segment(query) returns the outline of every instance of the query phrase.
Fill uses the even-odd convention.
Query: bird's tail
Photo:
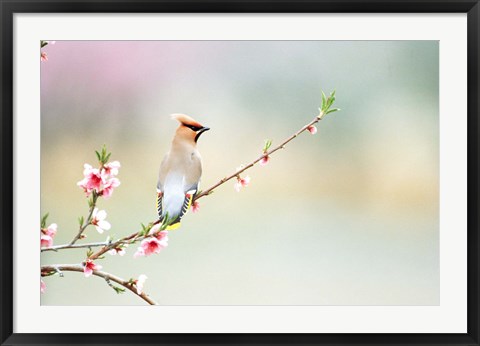
[[[156,207],[160,222],[167,222],[170,224],[164,230],[174,230],[180,227],[181,219],[191,206],[196,190],[191,190],[193,191],[188,191],[185,195],[182,207],[179,214],[175,217],[171,218],[168,216],[168,212],[164,213],[163,208],[163,192],[157,191]]]

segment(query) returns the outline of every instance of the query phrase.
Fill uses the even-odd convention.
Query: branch
[[[85,248],[89,248],[102,246],[106,246],[110,244],[110,242],[99,242],[95,243],[75,244],[73,245],[69,244],[65,244],[48,247],[41,248],[41,252],[50,251],[56,251],[64,249],[70,249]]]
[[[113,242],[108,245],[108,244],[99,250],[95,253],[88,257],[89,259],[94,260],[98,258],[110,250],[116,248],[122,244],[126,243],[127,242],[132,243],[138,240],[139,235],[141,231],[139,231],[120,239],[115,242]],[[154,224],[158,223],[159,221],[157,220]]]
[[[94,212],[98,195],[93,191],[92,199],[89,202],[89,213],[85,223],[82,216],[79,220],[80,227],[77,234],[69,244],[58,245],[40,249],[42,252],[49,251],[56,251],[64,249],[85,248],[90,248],[87,254],[88,260],[92,261],[99,258],[109,250],[118,248],[122,245],[127,243],[131,244],[151,236],[156,236],[150,232],[153,226],[159,224],[160,220],[149,223],[147,227],[142,224],[142,230],[122,238],[114,242],[109,241],[103,242],[80,244],[75,244],[82,236],[86,228],[91,224],[93,212]],[[209,195],[218,187],[228,181],[236,177],[240,180],[240,174],[252,167],[261,160],[270,156],[279,150],[284,148],[288,143],[307,130],[311,130],[311,126],[322,120],[325,115],[339,110],[338,108],[330,109],[335,100],[335,91],[328,96],[328,99],[322,91],[322,103],[319,114],[311,121],[287,138],[281,144],[270,150],[268,150],[271,145],[271,141],[267,141],[263,150],[263,154],[253,161],[230,175],[225,177],[215,184],[206,190],[201,192],[194,197],[193,202],[205,196]],[[129,290],[153,306],[158,304],[143,292],[139,294],[135,286],[137,282],[131,280],[127,281],[112,274],[103,271],[93,270],[92,274],[106,280],[107,284],[113,288],[119,293],[122,289],[112,284],[111,281],[115,282]],[[84,272],[84,266],[80,264],[62,264],[60,265],[45,265],[41,267],[41,276],[48,276],[57,273],[63,277],[62,271],[67,271]],[[97,156],[102,166],[107,162],[110,154],[106,155],[105,146],[101,154],[97,152]],[[158,232],[164,230],[170,224],[167,216],[160,226]],[[94,253],[91,249],[93,247],[102,247]],[[42,229],[44,226],[46,216],[42,220]]]
[[[193,202],[212,193],[215,188],[236,177],[241,173],[252,167],[265,157],[271,155],[280,149],[284,149],[286,144],[287,144],[311,126],[322,120],[324,116],[330,113],[341,110],[336,108],[330,109],[335,100],[335,90],[327,98],[322,91],[322,104],[319,110],[319,114],[311,121],[282,142],[281,144],[269,151],[265,151],[262,155],[241,169],[230,175],[222,179],[217,183],[194,197]],[[122,244],[127,242],[132,243],[144,238],[148,235],[148,231],[142,236],[142,231],[139,231],[118,240],[108,245],[107,245],[90,256],[89,259],[94,260],[98,258],[108,251],[117,247]],[[149,224],[151,226],[158,224],[160,221],[158,220]]]
[[[89,226],[91,222],[91,218],[96,205],[96,203],[98,196],[95,192],[93,192],[92,199],[90,205],[89,213],[87,218],[84,224],[81,224],[79,230],[77,234],[70,243],[69,245],[74,245],[76,241],[80,239],[81,238],[83,233],[88,226]],[[82,217],[80,221],[80,223],[83,219],[83,217]]]
[[[243,172],[247,170],[253,166],[264,158],[271,155],[280,149],[284,149],[286,144],[287,144],[311,126],[322,120],[325,115],[332,112],[338,111],[340,109],[330,109],[335,99],[335,92],[330,94],[329,98],[326,98],[323,94],[322,104],[319,115],[314,118],[311,122],[304,126],[299,130],[285,140],[279,145],[269,151],[266,151],[259,157],[241,169],[230,175],[225,177],[215,184],[206,190],[195,196],[192,203],[197,200],[212,193],[214,189],[225,183],[230,180],[238,176]]]
[[[94,270],[92,274],[96,276],[101,277],[107,281],[107,284],[109,281],[113,281],[129,290],[144,300],[151,305],[158,305],[158,303],[156,302],[146,294],[143,292],[139,294],[134,286],[127,281],[119,277],[109,273],[102,271]],[[68,271],[79,272],[83,273],[85,268],[81,265],[75,264],[60,264],[56,265],[47,265],[41,266],[41,270],[42,276],[49,276],[43,273],[57,272]]]

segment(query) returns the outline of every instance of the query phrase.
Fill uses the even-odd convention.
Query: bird
[[[200,136],[206,131],[210,130],[210,128],[202,125],[191,117],[184,114],[171,114],[172,118],[177,120],[180,123],[173,138],[170,149],[163,159],[160,166],[157,187],[157,210],[160,222],[163,222],[167,217],[168,225],[165,230],[173,230],[179,228],[181,219],[190,207],[193,199],[198,191],[200,180],[202,173],[202,160],[199,152],[197,148],[197,142]]]

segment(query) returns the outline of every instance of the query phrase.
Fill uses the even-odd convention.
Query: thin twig
[[[62,249],[83,248],[102,247],[96,252],[91,254],[88,259],[93,261],[112,249],[115,249],[126,243],[133,243],[151,236],[148,232],[152,227],[160,222],[160,220],[150,223],[148,229],[142,225],[143,230],[139,231],[113,242],[105,242],[81,244],[75,245],[75,242],[80,239],[87,226],[91,224],[91,220],[98,196],[94,192],[90,206],[89,214],[84,224],[81,223],[78,233],[69,244],[59,245],[41,249],[41,251],[57,251]],[[329,110],[335,100],[333,91],[327,99],[322,91],[322,104],[319,115],[306,125],[289,137],[276,147],[268,151],[271,142],[265,147],[262,155],[247,165],[238,170],[232,174],[222,179],[211,187],[195,196],[193,202],[212,193],[219,186],[236,177],[240,180],[240,174],[252,167],[261,160],[284,148],[288,143],[322,119],[325,115],[340,110],[338,109]],[[113,281],[129,290],[143,299],[151,305],[157,305],[156,302],[143,292],[139,294],[131,281],[126,281],[112,274],[102,271],[94,270],[91,274],[104,278],[107,283],[117,291],[119,289],[112,285],[110,281]],[[84,272],[84,265],[72,264],[63,264],[61,265],[46,265],[41,267],[42,276],[48,276],[57,273],[63,276],[62,271],[67,271]],[[102,159],[98,157],[102,164],[108,159],[109,155],[105,159],[105,155],[102,150]],[[168,224],[165,219],[159,230],[163,230]]]
[[[230,180],[238,176],[243,172],[254,166],[257,163],[264,158],[271,155],[275,152],[281,149],[284,149],[285,145],[295,138],[300,134],[305,131],[311,126],[321,120],[325,113],[322,112],[317,116],[309,123],[296,132],[285,140],[279,145],[273,149],[266,152],[256,159],[250,163],[234,173],[222,179],[211,187],[206,190],[202,191],[200,194],[196,195],[193,201],[195,201],[203,197],[208,195],[216,188]]]
[[[90,256],[89,255],[89,259],[94,260],[98,258],[107,252],[112,249],[114,249],[127,242],[133,242],[132,239],[136,241],[140,239],[135,239],[138,235],[141,232],[135,232],[135,233],[120,239],[100,249],[95,253]],[[160,221],[156,221],[155,224],[159,222]]]
[[[77,234],[70,243],[69,245],[74,245],[76,241],[80,239],[82,235],[86,228],[90,225],[93,212],[96,206],[96,203],[98,196],[94,191],[93,193],[92,202],[90,207],[89,214],[84,224],[80,226],[79,231]]]
[[[56,251],[66,249],[90,248],[95,247],[99,247],[106,246],[110,244],[110,242],[98,242],[96,243],[75,244],[72,245],[70,244],[55,245],[55,246],[41,248],[41,252],[50,251]]]
[[[113,281],[129,290],[144,300],[151,305],[158,305],[158,303],[151,298],[145,293],[143,292],[139,294],[134,286],[127,281],[119,277],[109,273],[102,271],[94,270],[92,274],[107,280]],[[82,265],[74,264],[57,264],[55,265],[47,265],[41,266],[41,272],[44,273],[68,271],[77,272],[84,272],[84,268]],[[46,274],[41,276],[47,276]]]
[[[315,117],[312,121],[308,123],[286,139],[280,144],[274,148],[264,153],[259,157],[241,169],[230,175],[222,179],[218,182],[206,190],[202,192],[194,197],[193,201],[195,201],[202,197],[209,195],[215,189],[226,182],[238,176],[245,171],[252,167],[266,156],[270,156],[277,151],[286,147],[284,146],[294,139],[303,132],[305,131],[311,126],[322,120],[327,113],[328,112],[328,108],[320,111],[319,115]],[[135,233],[120,239],[113,243],[100,249],[89,257],[92,260],[94,260],[101,256],[110,250],[115,248],[124,243],[133,239],[135,241],[140,239],[136,239],[140,232],[135,232]],[[156,221],[151,224],[153,225],[159,223],[159,219]]]

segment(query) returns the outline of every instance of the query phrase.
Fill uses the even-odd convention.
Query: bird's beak
[[[211,129],[208,127],[202,127],[197,133],[195,137],[195,141],[196,143],[198,139],[202,133],[207,131]]]

